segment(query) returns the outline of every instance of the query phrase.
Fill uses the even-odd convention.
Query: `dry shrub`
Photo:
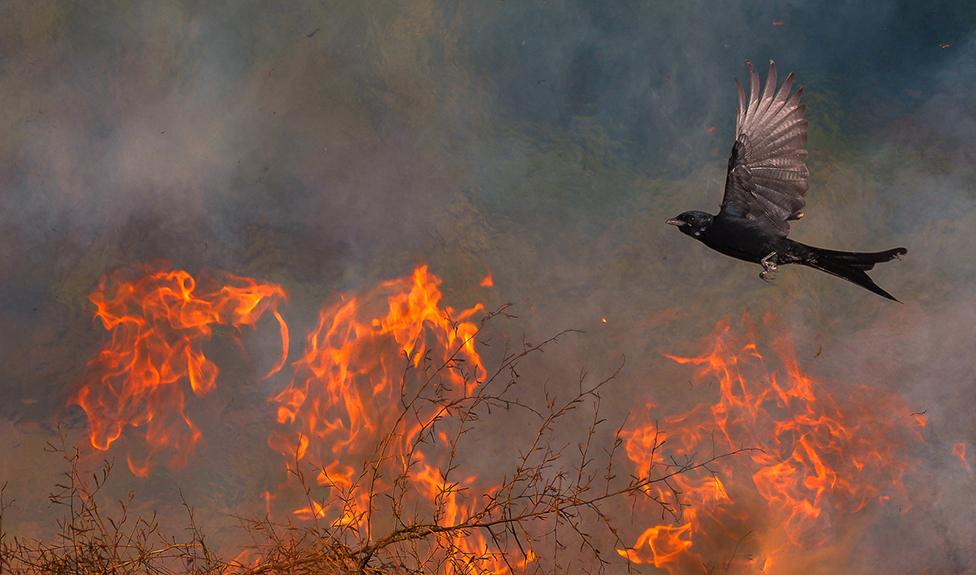
[[[423,366],[411,376],[416,385],[403,385],[394,424],[382,434],[350,485],[327,485],[329,515],[313,513],[308,520],[277,521],[271,518],[238,518],[251,543],[231,558],[209,548],[188,504],[182,537],[165,533],[155,516],[134,516],[128,513],[134,498],[107,504],[103,489],[113,467],[107,460],[93,475],[81,470],[79,451],[63,440],[49,449],[62,455],[68,470],[49,498],[62,509],[56,536],[49,540],[21,538],[4,531],[3,516],[12,503],[0,490],[0,574],[171,574],[180,573],[252,575],[274,573],[301,575],[348,573],[561,573],[571,561],[574,570],[602,572],[623,562],[610,547],[627,548],[617,523],[629,499],[654,499],[664,516],[680,517],[682,498],[669,480],[741,451],[717,454],[700,461],[666,459],[642,477],[616,471],[620,427],[612,435],[598,432],[609,423],[600,416],[601,393],[614,381],[624,364],[596,382],[582,372],[569,398],[546,393],[541,405],[531,405],[518,395],[522,362],[574,333],[567,330],[534,345],[521,340],[515,349],[502,351],[496,367],[469,393],[451,393],[440,376],[449,370],[466,381],[475,375],[460,353],[466,344],[479,341],[488,322],[513,317],[506,306],[483,318],[478,330],[464,337],[445,361],[421,361],[406,357],[404,381],[415,364]],[[501,481],[484,488],[465,480],[458,455],[471,447],[473,433],[482,423],[511,410],[522,410],[536,423],[521,435]],[[320,485],[307,478],[328,476],[327,470],[314,468],[296,458],[289,471],[313,510]],[[556,429],[571,413],[589,409],[588,424],[569,440]],[[417,506],[417,479],[421,464],[429,491],[423,507]],[[434,445],[441,458],[435,465],[417,454]],[[422,428],[406,433],[407,424],[419,421]],[[408,438],[405,452],[393,449]],[[417,417],[421,405],[431,417]]]

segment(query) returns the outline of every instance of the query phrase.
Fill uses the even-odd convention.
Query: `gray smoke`
[[[976,9],[962,3],[892,2],[884,6],[811,2],[645,3],[556,0],[543,3],[500,2],[167,2],[133,6],[35,1],[8,2],[0,9],[0,363],[6,367],[0,395],[0,481],[8,480],[24,511],[44,498],[27,487],[56,476],[57,463],[41,452],[59,420],[78,438],[86,428],[82,413],[63,405],[105,335],[85,299],[102,275],[120,267],[162,259],[193,272],[216,268],[283,284],[292,298],[287,310],[296,354],[319,306],[344,291],[361,290],[427,261],[441,278],[449,305],[514,301],[521,319],[512,329],[537,338],[567,327],[588,330],[534,367],[553,381],[573,382],[580,367],[604,372],[626,355],[628,367],[603,404],[608,417],[619,422],[639,398],[666,404],[688,374],[660,358],[663,352],[689,353],[719,318],[774,311],[794,335],[802,367],[824,379],[893,388],[930,417],[922,465],[911,478],[920,502],[910,516],[892,511],[863,537],[855,570],[965,572],[976,569],[973,479],[949,453],[955,441],[976,449],[973,283],[976,278],[976,169]],[[720,200],[735,105],[734,80],[749,57],[763,70],[769,57],[805,85],[810,131],[808,218],[792,226],[795,239],[830,248],[872,250],[906,245],[907,260],[878,267],[872,277],[906,304],[894,304],[809,269],[784,269],[773,287],[757,280],[755,267],[723,258],[662,224],[683,209],[715,209]],[[255,382],[274,360],[277,333],[266,323],[239,347],[215,340],[213,353],[222,369],[218,396],[203,407],[205,450],[188,468],[118,485],[169,503],[180,486],[193,503],[231,511],[280,479],[262,446],[267,393],[282,382]],[[476,286],[488,271],[496,281],[490,292]]]

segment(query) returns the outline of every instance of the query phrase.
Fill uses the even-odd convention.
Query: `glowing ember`
[[[960,461],[967,471],[973,471],[967,459],[967,448],[966,444],[962,442],[957,442],[952,447],[952,452],[955,457]]]
[[[279,324],[282,338],[282,357],[269,376],[283,366],[288,351],[288,329],[276,306],[287,297],[280,286],[225,274],[220,283],[208,282],[207,288],[198,288],[196,280],[187,272],[179,270],[154,271],[146,268],[143,276],[130,280],[119,275],[104,279],[88,299],[96,306],[96,315],[112,338],[89,363],[85,381],[71,401],[87,412],[91,446],[107,451],[127,426],[142,427],[147,449],[126,458],[133,474],[145,477],[148,473],[152,456],[162,449],[175,451],[171,465],[181,465],[200,438],[200,431],[185,412],[185,383],[195,395],[204,396],[215,388],[219,369],[203,352],[201,346],[211,338],[214,326],[254,326],[269,309]]]
[[[773,574],[788,563],[772,559],[827,549],[841,538],[826,535],[832,517],[845,517],[902,493],[901,479],[909,464],[904,447],[918,438],[923,419],[914,418],[900,401],[881,390],[852,385],[836,400],[823,383],[810,377],[800,370],[790,341],[782,339],[771,344],[783,369],[767,372],[766,359],[757,343],[745,339],[727,322],[720,322],[708,343],[708,353],[695,357],[668,356],[675,362],[696,367],[695,382],[717,382],[717,397],[684,413],[621,431],[627,455],[641,478],[656,478],[672,473],[686,463],[748,448],[757,448],[710,462],[705,473],[687,473],[668,479],[670,489],[648,493],[673,511],[673,521],[651,525],[638,537],[633,547],[617,551],[633,563],[652,563],[678,573],[703,562],[701,553],[727,555],[745,544],[750,550],[743,562]],[[715,387],[702,385],[696,388],[709,393]],[[662,451],[666,440],[669,457]]]
[[[927,416],[926,412],[916,412],[911,414],[912,417],[920,428],[924,428],[927,424]]]

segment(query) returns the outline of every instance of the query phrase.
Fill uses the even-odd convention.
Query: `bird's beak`
[[[667,224],[677,226],[683,226],[688,224],[684,221],[677,218],[671,218],[666,221]]]

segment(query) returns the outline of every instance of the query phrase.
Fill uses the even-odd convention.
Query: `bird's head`
[[[677,226],[681,232],[694,237],[699,238],[712,222],[713,216],[707,213],[700,211],[687,211],[667,220],[666,224]]]

